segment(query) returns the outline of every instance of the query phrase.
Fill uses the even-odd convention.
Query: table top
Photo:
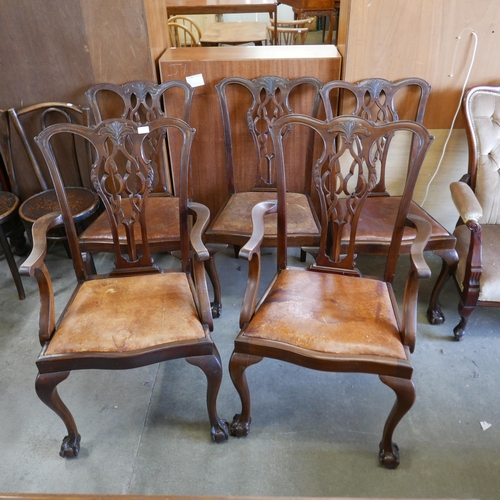
[[[267,23],[263,22],[216,22],[210,24],[204,33],[200,40],[201,44],[216,44],[220,43],[231,44],[239,44],[263,41],[267,39]]]
[[[277,4],[277,0],[166,0],[167,14],[198,14],[215,13],[262,12],[276,12]]]

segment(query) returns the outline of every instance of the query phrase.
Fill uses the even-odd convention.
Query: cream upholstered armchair
[[[463,104],[469,148],[469,160],[468,173],[458,182],[453,182],[450,187],[453,201],[460,215],[454,234],[457,239],[456,248],[459,255],[459,263],[449,268],[448,276],[453,275],[460,295],[458,310],[461,318],[459,323],[454,329],[455,339],[460,340],[464,335],[468,320],[477,305],[500,307],[500,142],[500,87],[480,86],[469,90],[464,99]]]

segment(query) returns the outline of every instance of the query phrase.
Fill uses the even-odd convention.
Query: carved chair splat
[[[172,106],[175,101],[179,117],[189,124],[191,112],[194,90],[189,84],[179,80],[173,80],[162,84],[145,81],[135,81],[120,85],[105,83],[95,85],[88,89],[86,94],[95,122],[98,123],[107,118],[119,117],[129,119],[143,126],[156,119],[173,115]],[[176,252],[179,248],[178,224],[172,219],[173,224],[168,225],[169,215],[177,213],[179,200],[175,193],[179,188],[170,165],[180,160],[167,153],[167,148],[162,134],[149,134],[147,145],[155,174],[155,183],[152,190],[156,197],[151,198],[148,211],[149,223],[149,238],[154,252]],[[88,252],[99,251],[113,251],[113,241],[106,215],[102,214],[80,237],[81,249]],[[206,269],[212,283],[214,294],[212,309],[214,317],[219,317],[222,307],[220,282],[213,255],[222,248],[213,245],[209,247],[211,257],[205,263]],[[173,129],[170,134],[176,133]]]
[[[302,113],[317,117],[320,107],[320,81],[311,77],[306,77],[290,80],[275,76],[266,76],[252,80],[236,77],[225,78],[216,85],[222,116],[226,154],[226,169],[228,192],[228,199],[211,223],[206,233],[207,241],[234,245],[236,255],[238,250],[248,239],[252,232],[251,211],[255,204],[276,195],[275,150],[270,135],[270,126],[281,116],[290,114],[300,108]],[[289,220],[289,246],[296,247],[319,243],[319,223],[311,196],[311,174],[310,155],[313,146],[308,138],[290,138],[298,154],[307,151],[305,163],[297,161],[293,166],[294,173],[288,186]],[[268,220],[266,224],[266,234],[263,246],[275,246],[277,241],[276,220]],[[290,135],[284,130],[284,136]]]
[[[341,81],[333,81],[324,85],[321,93],[325,106],[327,119],[337,115],[337,109],[331,105],[342,94],[342,103],[341,114],[350,114],[364,118],[373,123],[388,123],[398,121],[401,117],[423,123],[426,106],[431,88],[427,82],[419,78],[409,78],[393,82],[378,78],[371,78],[355,84]],[[376,152],[379,162],[377,183],[366,202],[366,206],[360,218],[356,242],[357,253],[386,254],[390,245],[397,208],[399,204],[402,181],[390,180],[391,169],[388,163],[388,152],[394,137],[389,136],[381,138]],[[427,251],[432,251],[451,267],[459,259],[455,247],[456,238],[419,205],[412,200],[409,212],[425,219],[431,224],[432,233],[426,247]],[[399,254],[408,254],[415,234],[412,228],[406,227]],[[399,255],[394,255],[387,269],[387,279],[392,281]],[[436,309],[437,296],[433,294],[430,300],[429,311]],[[408,146],[410,155],[414,150],[415,144]],[[440,275],[436,281],[443,280]],[[429,315],[430,323],[434,322]]]

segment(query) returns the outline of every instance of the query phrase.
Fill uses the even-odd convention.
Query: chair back
[[[319,253],[314,267],[347,274],[358,273],[355,267],[355,244],[358,221],[366,198],[378,184],[377,163],[381,162],[377,155],[380,140],[389,134],[408,133],[414,138],[415,152],[408,160],[407,176],[395,223],[389,256],[398,254],[416,179],[433,138],[423,126],[415,122],[405,121],[376,125],[362,118],[350,116],[342,116],[326,121],[299,115],[288,115],[276,120],[271,129],[272,138],[275,144],[278,185],[278,265],[282,270],[286,265],[287,244],[286,194],[286,163],[290,157],[284,145],[284,132],[296,127],[307,137],[312,131],[315,135],[312,175],[315,188],[319,198],[321,233]],[[347,238],[348,246],[342,244]]]
[[[469,90],[464,98],[463,107],[466,124],[466,129],[469,145],[469,159],[468,170],[470,186],[474,190],[483,212],[480,224],[500,224],[500,180],[498,176],[500,159],[500,136],[499,132],[500,114],[500,86],[478,86]]]
[[[51,102],[44,102],[21,108],[9,108],[9,117],[21,141],[38,184],[38,188],[32,188],[36,192],[45,191],[52,188],[50,177],[45,167],[45,163],[39,153],[32,138],[36,137],[42,130],[55,123],[70,124],[79,124],[85,126],[89,123],[89,109],[71,103]],[[64,165],[62,173],[67,186],[89,187],[90,183],[89,174],[90,157],[88,148],[83,147],[73,137],[71,141],[56,141],[51,145],[53,152]],[[23,175],[23,185],[27,181]]]
[[[275,190],[277,186],[274,146],[270,134],[270,127],[280,117],[292,113],[300,106],[300,113],[316,117],[319,111],[321,82],[313,77],[304,77],[292,80],[274,76],[265,76],[252,80],[236,77],[225,78],[216,85],[222,116],[226,154],[226,168],[229,193],[233,194],[237,191],[260,190]],[[304,186],[310,186],[310,176],[302,164],[299,169],[304,172],[292,180],[301,187],[294,190],[304,191]],[[292,141],[296,151],[310,150],[309,141]],[[289,135],[287,130],[282,130],[284,140]],[[296,97],[296,107],[291,101]]]
[[[325,83],[320,94],[324,103],[327,120],[339,115],[352,115],[361,117],[372,123],[379,124],[394,122],[403,119],[423,123],[425,111],[431,87],[425,80],[418,78],[408,78],[394,82],[379,78],[370,78],[355,84],[338,80]],[[370,195],[388,195],[388,180],[386,174],[389,147],[393,138],[390,134],[381,138],[376,153],[380,161],[380,169],[378,173],[378,180]],[[397,190],[400,183],[399,179],[394,179],[392,187]],[[414,151],[412,146],[410,151]]]
[[[275,25],[276,23],[277,45],[294,45],[299,44],[304,45],[308,35],[310,26],[313,20],[312,18],[298,20],[284,21],[275,21],[271,17],[271,26],[267,26],[269,44],[274,44],[274,39]]]
[[[175,118],[162,118],[142,127],[127,119],[112,119],[103,121],[92,128],[69,124],[54,125],[44,130],[36,139],[49,168],[60,206],[77,275],[82,281],[86,277],[84,264],[82,260],[77,234],[60,174],[60,168],[52,151],[51,142],[59,135],[68,134],[84,138],[92,146],[94,161],[91,170],[91,178],[93,187],[100,197],[107,214],[113,238],[115,254],[115,268],[112,274],[130,274],[138,272],[157,272],[148,244],[148,233],[146,213],[147,201],[154,182],[154,171],[146,144],[150,135],[165,134],[169,128],[176,128],[183,136],[183,141],[180,166],[181,188],[179,195],[179,210],[182,260],[184,271],[189,268],[189,251],[187,217],[187,188],[189,157],[194,130],[183,121]],[[126,245],[119,241],[119,234],[126,235]]]
[[[201,46],[200,40],[202,36],[201,30],[197,23],[191,18],[181,15],[178,15],[168,18],[168,25],[171,47],[194,47]]]
[[[99,123],[104,120],[114,118],[121,118],[128,119],[139,125],[145,125],[152,121],[169,116],[177,117],[188,123],[190,119],[194,90],[189,84],[179,80],[173,80],[162,84],[158,84],[147,81],[135,81],[120,85],[105,83],[96,84],[87,90],[86,95],[95,123]],[[179,158],[167,158],[167,152],[162,133],[159,131],[155,134],[149,134],[145,145],[150,149],[148,155],[155,170],[155,183],[153,187],[153,192],[171,194],[175,192],[172,171],[169,164],[178,162]]]

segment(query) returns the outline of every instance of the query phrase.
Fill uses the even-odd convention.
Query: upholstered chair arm
[[[241,310],[240,315],[240,326],[241,328],[250,321],[255,311],[260,280],[261,264],[261,258],[260,249],[264,236],[265,229],[264,226],[264,216],[277,212],[277,204],[276,199],[259,203],[254,206],[252,210],[252,215],[253,231],[250,239],[241,249],[238,257],[247,259],[249,262],[248,277]]]
[[[49,272],[45,264],[45,258],[47,251],[47,241],[46,236],[48,231],[54,227],[63,224],[61,213],[51,213],[42,217],[35,222],[32,228],[33,249],[25,262],[21,265],[19,270],[21,275],[33,277],[37,278],[40,296],[40,304],[41,310],[39,320],[39,340],[42,345],[50,339],[55,329],[55,308],[53,288]]]
[[[188,202],[188,209],[195,218],[190,235],[191,243],[194,253],[194,259],[192,259],[192,263],[195,291],[194,296],[202,322],[208,327],[210,331],[213,331],[213,319],[206,278],[205,266],[204,262],[210,258],[210,255],[202,240],[202,236],[209,222],[210,214],[209,208],[202,204],[194,202]]]
[[[465,224],[476,223],[482,218],[483,213],[482,208],[473,191],[469,185],[463,182],[453,182],[450,186],[452,200]]]
[[[424,250],[432,232],[432,228],[429,222],[418,216],[409,214],[408,219],[409,224],[416,228],[417,233],[410,252],[410,267],[407,278],[404,295],[403,304],[403,343],[413,352],[415,347],[417,327],[417,308],[419,281],[422,279],[429,279],[431,276],[431,271],[424,258]]]
[[[210,211],[205,205],[195,202],[188,202],[188,208],[191,213],[195,215],[195,221],[190,233],[191,244],[198,259],[202,261],[207,260],[210,256],[208,250],[203,242],[202,237],[206,228],[208,225],[210,217]]]

